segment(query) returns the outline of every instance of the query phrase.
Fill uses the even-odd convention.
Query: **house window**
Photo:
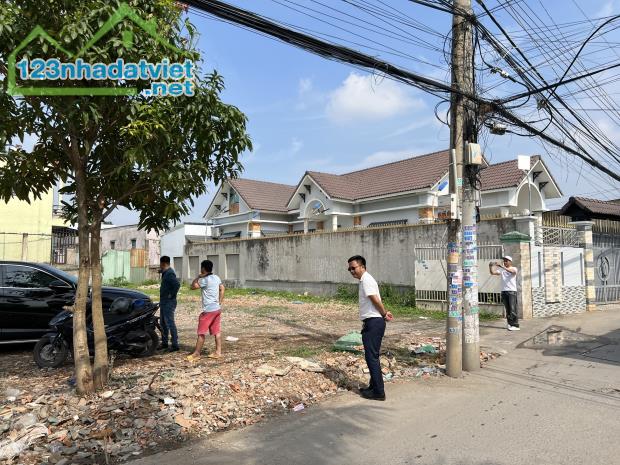
[[[230,191],[229,202],[229,213],[230,215],[239,213],[239,196],[237,192],[233,190]]]
[[[131,248],[134,249],[136,248],[137,244],[137,240],[135,239],[131,239]]]
[[[110,242],[110,248],[111,250],[115,250],[116,243],[117,242],[113,240],[111,241]]]

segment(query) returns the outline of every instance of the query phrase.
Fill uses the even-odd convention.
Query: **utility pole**
[[[462,188],[462,271],[463,314],[462,368],[467,371],[473,371],[480,368],[479,337],[478,269],[477,256],[477,218],[476,211],[477,183],[479,167],[482,161],[482,155],[477,140],[473,110],[471,106],[474,103],[462,98],[456,114],[461,120],[459,125],[455,127],[455,145],[458,141],[464,153]],[[459,48],[457,56],[461,59],[457,76],[458,89],[470,94],[474,94],[473,44],[471,22],[459,15],[458,19],[454,19],[453,36],[459,34],[459,43],[454,42],[453,46]],[[458,12],[472,14],[471,0],[455,0],[454,5]]]
[[[473,92],[473,48],[471,22],[461,14],[454,14],[452,25],[452,88],[457,90],[451,94],[450,125],[451,154],[450,171],[451,218],[448,223],[447,266],[447,289],[448,309],[447,322],[446,373],[453,378],[461,376],[463,367],[470,370],[471,352],[475,350],[479,368],[479,358],[478,349],[470,347],[476,327],[477,313],[473,314],[472,309],[477,312],[477,278],[475,262],[476,248],[472,241],[475,237],[475,189],[471,185],[471,176],[465,176],[467,183],[462,175],[470,173],[469,167],[464,170],[463,164],[467,141],[472,139],[471,121],[468,117],[468,101],[458,92],[467,93]],[[471,0],[454,0],[453,6],[457,13],[471,13]],[[463,232],[461,220],[466,227],[465,232],[466,245],[464,259],[461,254],[463,250]],[[475,292],[476,306],[472,306],[472,296]],[[463,308],[463,294],[467,299]],[[462,187],[464,196],[460,196]],[[473,252],[474,257],[473,264],[471,257]],[[467,354],[464,360],[463,351]]]

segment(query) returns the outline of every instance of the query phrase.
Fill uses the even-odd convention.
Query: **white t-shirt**
[[[198,283],[201,288],[203,312],[211,312],[220,310],[219,295],[219,288],[221,281],[218,275],[212,274],[205,277],[199,278]]]
[[[359,287],[359,300],[360,320],[363,320],[367,318],[378,317],[382,318],[381,313],[376,308],[368,296],[375,295],[381,300],[379,291],[379,287],[376,281],[368,272],[364,272],[360,280]]]
[[[502,291],[512,291],[517,292],[517,284],[516,279],[517,267],[510,267],[515,273],[515,275],[503,269],[500,269],[500,274],[502,281]]]

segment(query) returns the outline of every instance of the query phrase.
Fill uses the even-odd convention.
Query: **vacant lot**
[[[280,412],[296,414],[309,405],[342,389],[355,389],[368,380],[362,355],[346,352],[332,352],[332,346],[340,336],[360,329],[355,303],[307,296],[255,293],[251,291],[231,291],[223,302],[222,335],[238,338],[236,342],[224,342],[222,359],[214,360],[205,357],[193,365],[184,358],[193,348],[197,318],[200,310],[199,294],[182,289],[177,314],[182,351],[171,354],[160,354],[147,359],[114,358],[108,391],[92,397],[80,399],[74,395],[71,364],[56,370],[40,370],[34,365],[30,351],[19,348],[4,349],[0,360],[0,436],[15,443],[42,424],[47,433],[22,450],[14,463],[110,463],[175,445],[180,442],[229,428],[243,426]],[[439,375],[443,361],[443,337],[445,323],[433,314],[421,314],[413,309],[395,308],[396,320],[388,324],[384,348],[387,352],[382,361],[387,381],[415,377],[425,379]],[[424,346],[428,353],[411,356],[411,350]],[[286,357],[300,357],[315,363],[304,362]],[[154,286],[142,289],[156,295]],[[206,349],[211,349],[214,343],[209,339]]]

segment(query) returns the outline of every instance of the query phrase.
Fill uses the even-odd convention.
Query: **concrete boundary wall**
[[[201,260],[218,257],[215,272],[230,285],[299,292],[326,295],[335,293],[339,286],[356,284],[347,269],[347,258],[360,253],[366,258],[368,271],[381,283],[388,283],[400,290],[412,290],[415,286],[416,246],[424,244],[439,244],[446,241],[446,224],[441,224],[417,225],[342,230],[331,232],[319,232],[301,235],[287,235],[253,239],[246,239],[192,243],[186,246],[185,256],[199,256]],[[479,223],[478,239],[482,242],[499,244],[499,237],[515,228],[513,219],[497,219]],[[430,306],[441,308],[441,301],[437,303]]]

